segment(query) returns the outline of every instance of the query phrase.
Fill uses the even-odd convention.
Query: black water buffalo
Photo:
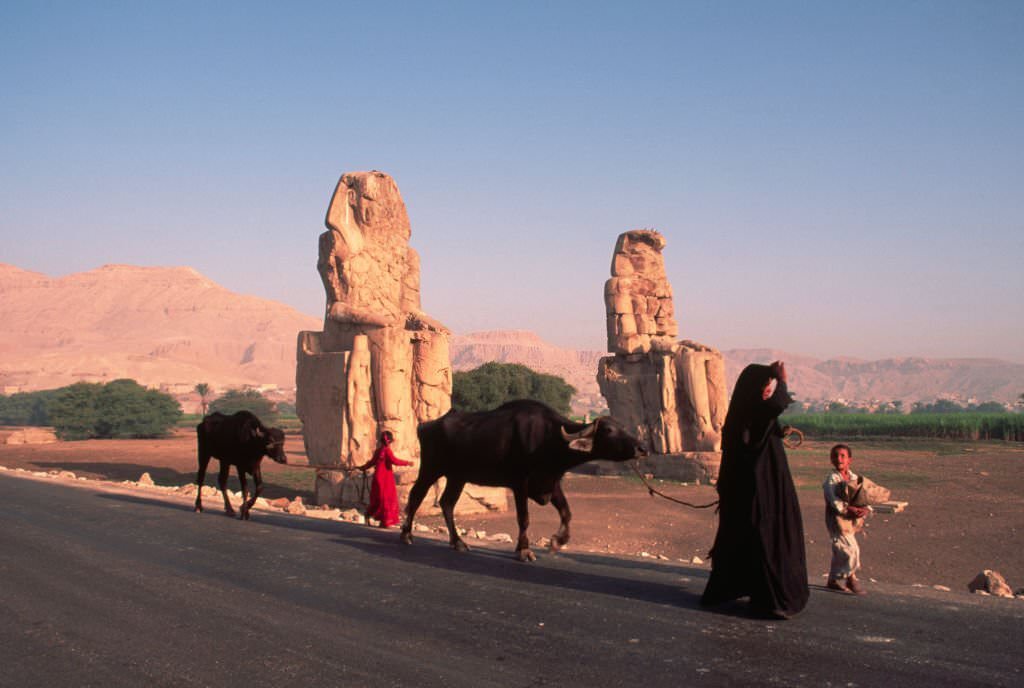
[[[468,549],[455,527],[453,516],[454,507],[466,483],[510,488],[513,492],[519,529],[516,553],[521,561],[535,561],[527,534],[529,522],[528,497],[541,504],[552,503],[559,512],[561,522],[559,530],[552,538],[552,548],[557,549],[568,542],[571,514],[560,481],[568,469],[594,459],[622,461],[646,455],[642,445],[610,417],[602,417],[589,424],[572,422],[543,403],[518,399],[491,411],[470,413],[451,411],[441,418],[420,424],[417,431],[421,448],[421,461],[418,476],[410,492],[400,539],[407,544],[412,542],[411,530],[415,514],[429,488],[441,477],[447,478],[440,502],[452,547],[462,552]]]
[[[236,467],[244,500],[240,508],[240,519],[248,520],[250,510],[262,491],[261,461],[264,455],[281,464],[286,464],[283,431],[277,428],[266,428],[253,413],[243,410],[229,416],[216,412],[207,415],[197,426],[198,457],[196,512],[202,512],[202,490],[208,464],[212,457],[220,461],[218,484],[224,498],[225,512],[229,515],[235,515],[226,491],[229,472],[232,465]],[[245,476],[246,472],[253,476],[255,487],[253,493],[249,495]]]

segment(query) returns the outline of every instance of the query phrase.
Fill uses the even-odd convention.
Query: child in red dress
[[[412,462],[399,459],[395,457],[390,447],[393,441],[393,434],[386,430],[381,433],[379,444],[371,460],[357,469],[364,471],[375,466],[367,517],[378,519],[380,527],[385,528],[399,524],[399,504],[393,470],[393,466],[411,466]]]

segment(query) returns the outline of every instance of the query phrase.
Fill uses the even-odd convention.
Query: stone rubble
[[[986,569],[976,575],[967,585],[968,590],[974,593],[984,592],[994,596],[1012,598],[1014,594],[1011,588],[1007,583],[1004,577],[997,571]]]
[[[56,434],[52,429],[36,427],[29,427],[17,430],[8,435],[4,442],[9,445],[28,444],[37,444],[54,443],[58,441]]]
[[[286,510],[287,513],[295,515],[305,515],[308,511],[304,504],[301,496],[297,496],[288,506]]]

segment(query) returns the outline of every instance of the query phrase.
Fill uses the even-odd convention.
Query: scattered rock
[[[137,484],[144,486],[151,486],[155,485],[154,481],[148,472],[144,472],[140,477]]]
[[[418,523],[414,523],[413,530],[417,532],[432,532],[431,527]]]
[[[948,586],[937,584],[936,584],[932,586],[936,591],[950,592],[951,590]]]
[[[341,516],[341,509],[333,508],[328,507],[327,509],[307,509],[304,513],[305,516],[323,520],[340,520]]]
[[[306,507],[303,503],[301,496],[297,496],[288,506],[286,510],[288,514],[299,515],[305,515],[307,511]]]
[[[342,511],[340,515],[341,520],[348,522],[360,524],[363,524],[367,521],[364,515],[356,509],[353,508]],[[281,500],[273,500],[276,502]]]
[[[53,443],[59,441],[53,430],[41,428],[26,428],[12,432],[6,439],[5,443],[10,445],[23,444],[34,444]]]
[[[536,546],[540,548],[549,548],[552,542],[550,537],[542,536],[535,543]]]
[[[275,508],[280,509],[287,509],[290,503],[289,499],[285,497],[281,497],[269,501],[269,505]]]
[[[490,541],[500,543],[513,543],[513,538],[509,534],[505,533],[497,533],[487,538]]]
[[[910,504],[906,501],[885,501],[878,503],[872,503],[871,508],[872,511],[878,513],[900,513]]]
[[[75,480],[77,476],[74,472],[69,471],[65,470],[61,470],[63,471],[58,472],[57,477],[62,479],[71,480]]]
[[[1006,597],[1013,597],[1013,591],[999,572],[986,569],[977,575],[967,586],[971,592],[976,592],[980,590],[985,591],[995,596]]]
[[[697,557],[696,555],[692,557],[691,562],[692,564],[696,564],[699,565],[704,563],[702,559],[698,556]]]

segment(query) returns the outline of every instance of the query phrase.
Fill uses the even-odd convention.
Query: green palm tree
[[[204,383],[198,383],[194,388],[194,390],[200,397],[202,415],[205,417],[207,413],[208,403],[208,398],[211,393],[211,388],[207,383],[203,382]]]

